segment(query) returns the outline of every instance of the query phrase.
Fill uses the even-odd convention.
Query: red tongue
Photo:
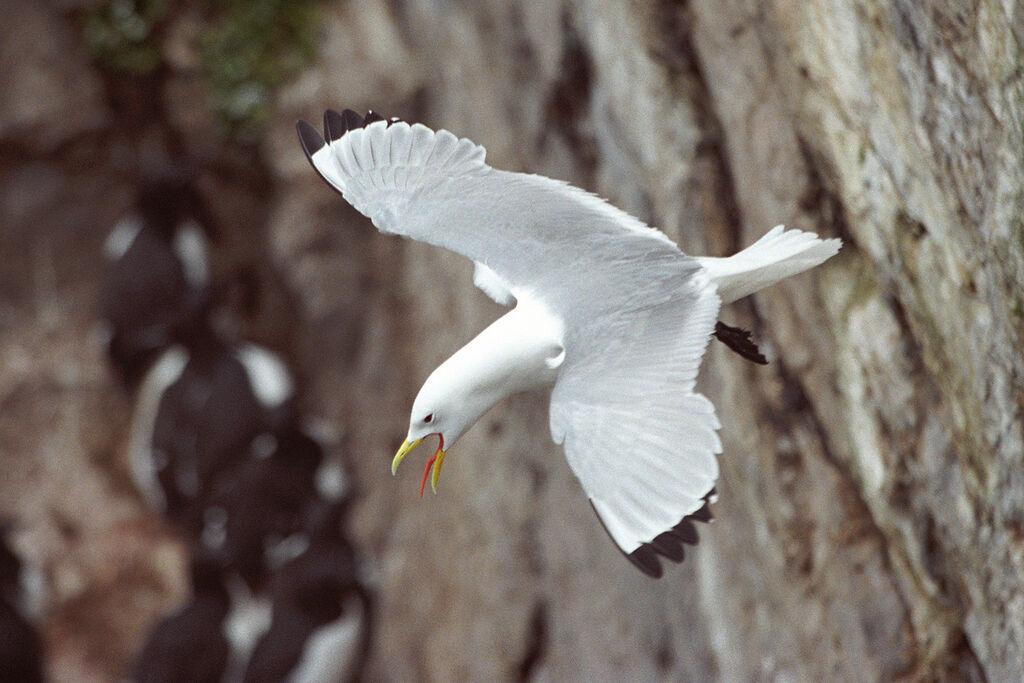
[[[422,499],[423,495],[426,481],[432,465],[435,461],[437,456],[437,451],[427,460],[426,464],[421,482],[420,489],[420,496]]]

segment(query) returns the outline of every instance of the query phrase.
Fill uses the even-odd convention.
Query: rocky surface
[[[368,558],[379,596],[378,627],[367,680],[1014,680],[1024,667],[1024,398],[1024,297],[1024,12],[1016,4],[982,0],[968,11],[937,2],[564,2],[398,3],[364,0],[325,4],[317,61],[276,93],[276,111],[258,149],[239,149],[221,140],[204,114],[202,85],[191,43],[203,20],[195,6],[168,17],[162,36],[167,66],[157,77],[127,80],[88,60],[77,40],[75,5],[13,2],[0,36],[5,61],[0,109],[0,512],[18,521],[15,547],[45,569],[52,585],[43,625],[55,680],[115,680],[154,618],[182,598],[183,551],[131,491],[122,457],[131,400],[118,389],[90,332],[103,237],[128,204],[143,158],[173,148],[201,168],[200,186],[220,226],[214,271],[256,283],[233,309],[232,328],[291,355],[305,380],[304,409],[338,429],[360,493],[350,530]],[[449,129],[486,146],[490,164],[569,179],[661,228],[690,253],[729,254],[778,223],[845,239],[842,253],[825,266],[725,309],[722,320],[752,328],[772,363],[763,369],[713,345],[698,380],[721,414],[724,450],[715,521],[683,565],[652,582],[623,561],[596,521],[560,452],[549,440],[544,393],[520,395],[495,408],[451,450],[437,496],[417,497],[419,452],[392,478],[387,464],[405,433],[411,399],[430,370],[501,312],[471,284],[471,265],[443,251],[381,235],[313,176],[294,139],[295,118],[317,120],[325,107],[371,109]]]

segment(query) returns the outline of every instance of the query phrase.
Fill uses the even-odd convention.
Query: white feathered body
[[[661,566],[632,556],[657,551],[676,560],[683,558],[663,538],[706,505],[718,474],[719,424],[712,404],[694,389],[698,369],[718,316],[721,301],[730,302],[820,263],[839,250],[839,241],[777,227],[749,248],[730,258],[693,258],[682,253],[666,236],[591,194],[547,177],[495,170],[485,164],[483,148],[445,131],[434,131],[422,125],[380,121],[363,124],[357,115],[325,117],[326,142],[307,124],[299,123],[300,138],[315,170],[380,229],[457,251],[476,262],[474,281],[499,303],[516,306],[456,353],[429,376],[413,407],[413,423],[436,406],[459,405],[461,421],[448,434],[438,431],[448,447],[492,405],[511,393],[542,384],[553,385],[549,420],[553,439],[563,445],[570,465],[616,544],[648,573],[659,575]]]

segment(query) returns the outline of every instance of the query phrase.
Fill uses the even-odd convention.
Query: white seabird
[[[297,124],[301,144],[316,172],[381,230],[449,249],[476,262],[475,283],[497,302],[515,306],[430,374],[414,401],[407,438],[393,460],[393,469],[425,436],[438,435],[439,445],[427,465],[434,491],[447,449],[497,401],[520,390],[551,386],[550,428],[610,536],[631,561],[649,575],[660,576],[659,553],[677,562],[683,558],[682,543],[696,543],[696,531],[689,519],[707,521],[718,471],[719,423],[710,400],[694,390],[698,369],[712,333],[748,357],[760,357],[744,331],[716,325],[719,307],[824,262],[838,251],[841,242],[778,226],[750,247],[729,258],[687,257],[663,234],[586,191],[543,176],[501,171],[485,164],[485,148],[447,132],[370,113],[364,118],[349,110],[324,113],[325,139],[304,120]]]

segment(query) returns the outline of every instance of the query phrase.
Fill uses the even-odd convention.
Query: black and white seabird
[[[248,683],[287,681],[302,681],[306,683],[328,683],[357,680],[367,656],[371,635],[373,602],[371,593],[362,578],[355,549],[342,537],[340,525],[345,504],[324,504],[310,510],[310,545],[304,552],[284,565],[275,573],[271,586],[273,613],[270,628],[257,644],[252,654],[244,679]]]
[[[201,499],[205,490],[218,475],[251,456],[251,443],[259,434],[280,429],[295,419],[295,381],[281,358],[267,349],[252,343],[227,344],[219,340],[209,326],[198,322],[155,362],[139,389],[131,430],[129,456],[134,479],[150,506],[195,534],[200,530]]]
[[[326,461],[320,444],[297,427],[291,426],[275,432],[263,432],[253,439],[249,457],[221,472],[210,484],[208,495],[204,496],[203,530],[201,541],[208,552],[219,554],[226,569],[237,572],[253,590],[258,590],[268,572],[307,548],[310,542],[309,535],[303,528],[309,506],[320,504],[322,470],[333,464]]]
[[[146,643],[137,655],[132,673],[135,683],[220,683],[225,672],[229,657],[230,647],[224,628],[225,620],[231,607],[231,599],[216,564],[201,556],[193,558],[191,567],[192,597],[184,607],[158,622],[153,628]]]
[[[209,295],[209,223],[198,195],[187,176],[175,169],[146,178],[139,190],[133,212],[118,222],[107,239],[104,250],[108,265],[99,294],[100,335],[104,338],[110,359],[128,385],[134,387],[148,365],[160,351],[172,343],[172,329],[200,313]]]

